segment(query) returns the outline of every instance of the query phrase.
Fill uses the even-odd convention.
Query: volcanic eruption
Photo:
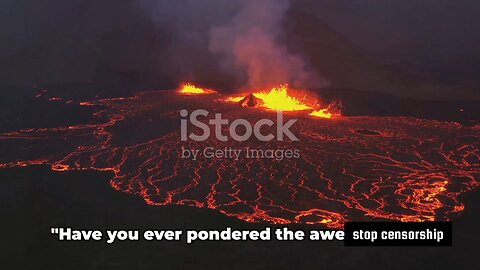
[[[281,86],[273,88],[269,90],[259,90],[252,93],[245,93],[241,95],[233,96],[224,99],[228,102],[239,102],[243,107],[258,108],[262,108],[267,110],[278,111],[311,111],[310,115],[315,117],[330,118],[340,115],[340,111],[333,112],[328,108],[319,108],[319,103],[317,99],[304,93],[301,97],[298,97],[291,95],[288,85],[281,85]]]
[[[199,87],[194,85],[190,83],[185,83],[181,85],[178,91],[181,94],[189,95],[204,94],[211,94],[216,93],[216,91],[209,89]]]
[[[32,128],[0,133],[0,145],[13,155],[0,154],[0,168],[6,168],[45,164],[55,171],[93,170],[112,172],[111,185],[117,190],[141,196],[150,205],[183,205],[213,209],[249,222],[324,224],[329,227],[340,228],[348,220],[385,220],[418,221],[449,220],[466,207],[459,199],[460,195],[479,186],[480,170],[480,126],[464,126],[454,123],[404,117],[346,116],[330,119],[310,117],[312,109],[293,111],[299,123],[293,128],[300,141],[271,141],[267,143],[251,140],[240,142],[230,140],[224,142],[211,138],[201,142],[179,140],[179,125],[171,125],[178,121],[178,112],[182,109],[193,110],[200,108],[223,113],[228,119],[242,118],[254,123],[261,118],[276,118],[275,111],[261,108],[244,108],[233,102],[225,102],[227,95],[185,95],[176,91],[155,91],[141,93],[129,98],[83,101],[81,107],[94,109],[92,123],[44,128]],[[180,157],[182,149],[208,149],[249,149],[264,153],[298,150],[298,157],[287,158],[263,157],[234,159],[200,157],[194,161]],[[287,110],[284,117],[290,118]]]
[[[459,196],[479,186],[480,172],[480,125],[465,126],[457,123],[407,117],[341,116],[338,102],[325,106],[313,91],[328,84],[299,54],[292,53],[282,44],[281,22],[289,6],[286,0],[245,1],[229,21],[210,28],[208,44],[211,53],[221,59],[219,64],[225,72],[246,80],[243,86],[228,92],[204,88],[185,82],[177,90],[145,91],[126,98],[112,98],[75,101],[79,107],[91,113],[89,121],[51,127],[17,129],[0,133],[0,146],[7,151],[0,152],[0,168],[46,165],[54,171],[90,170],[111,172],[110,184],[114,189],[141,197],[150,205],[179,205],[212,209],[248,222],[264,222],[278,224],[322,224],[331,228],[341,228],[346,221],[363,220],[431,221],[452,219],[465,208]],[[230,119],[242,119],[253,124],[266,119],[277,120],[278,111],[284,112],[285,120],[298,120],[292,128],[299,141],[219,140],[209,137],[203,141],[181,141],[180,118],[183,112],[198,109],[219,113]],[[238,159],[198,157],[195,161],[184,157],[183,152],[190,149],[246,149],[269,154]],[[287,157],[275,155],[289,151],[299,154]],[[47,98],[39,94],[38,99]]]

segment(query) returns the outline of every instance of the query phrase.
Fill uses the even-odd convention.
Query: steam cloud
[[[222,56],[222,65],[227,68],[245,69],[248,77],[248,87],[260,88],[287,83],[297,87],[320,87],[326,83],[318,74],[307,69],[305,61],[298,55],[290,53],[285,45],[281,45],[282,23],[289,9],[289,0],[246,0],[241,2],[239,11],[223,25],[211,27],[209,35],[209,50],[213,53]]]
[[[171,30],[172,36],[171,45],[168,50],[169,66],[175,76],[180,80],[208,81],[212,82],[225,80],[229,81],[228,87],[234,87],[243,86],[251,88],[262,88],[287,83],[294,87],[305,88],[317,88],[325,85],[326,81],[310,68],[301,56],[291,53],[282,40],[283,36],[283,24],[290,8],[290,0],[201,0],[164,1],[158,0],[141,0],[142,5],[156,23]]]

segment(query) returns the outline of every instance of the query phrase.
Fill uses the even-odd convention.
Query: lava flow
[[[207,94],[211,94],[216,93],[216,91],[209,89],[199,87],[189,83],[183,83],[178,92],[181,94],[190,95]]]
[[[326,118],[332,118],[333,116],[334,115],[327,110],[329,109],[319,109],[321,110],[317,110],[310,113],[309,115],[317,117]]]
[[[304,111],[308,110],[311,111],[310,115],[312,116],[324,118],[331,118],[340,114],[338,113],[333,113],[327,108],[317,108],[317,100],[307,95],[303,95],[301,98],[290,95],[288,85],[282,85],[280,86],[271,88],[270,90],[260,90],[247,95],[228,97],[225,101],[234,102],[241,102],[248,96],[256,98],[262,101],[258,105],[252,107],[260,107],[268,110],[279,111]]]
[[[212,137],[202,142],[180,140],[180,110],[191,111],[201,108],[212,112],[221,112],[223,117],[229,119],[245,119],[253,124],[263,118],[275,119],[276,111],[250,109],[223,101],[229,97],[221,96],[221,101],[209,95],[183,95],[173,91],[143,92],[131,98],[94,100],[82,102],[83,108],[95,111],[92,116],[93,121],[83,124],[37,129],[26,129],[0,133],[0,168],[21,167],[40,164],[48,165],[55,171],[95,170],[112,172],[111,185],[117,190],[141,196],[150,205],[182,205],[212,209],[248,222],[323,224],[331,228],[341,228],[346,221],[383,220],[418,221],[449,220],[466,208],[459,199],[460,195],[479,186],[480,172],[480,126],[463,126],[457,123],[402,117],[341,117],[330,119],[312,117],[307,114],[320,109],[298,99],[288,104],[298,108],[311,107],[303,113],[285,113],[286,120],[294,115],[298,120],[291,130],[300,141],[220,141]],[[226,157],[208,158],[200,155],[196,160],[182,157],[183,149],[250,149],[267,154],[261,157],[248,158],[244,156],[237,159]],[[280,154],[293,148],[299,151],[299,157],[285,158]],[[245,104],[262,104],[251,95]],[[269,94],[256,96],[265,103],[269,102]],[[284,93],[282,89],[277,89],[272,98]]]

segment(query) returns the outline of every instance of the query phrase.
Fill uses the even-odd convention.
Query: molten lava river
[[[252,123],[264,118],[276,119],[278,108],[268,106],[286,94],[282,86],[272,92],[228,97],[211,90],[205,91],[190,85],[181,91],[158,91],[144,92],[132,97],[79,102],[79,106],[94,110],[92,122],[85,124],[20,130],[0,133],[0,146],[5,150],[0,156],[0,168],[8,168],[42,164],[49,165],[53,171],[92,170],[112,172],[111,186],[117,190],[141,196],[150,205],[182,205],[212,209],[248,222],[322,224],[332,228],[341,228],[346,221],[390,220],[415,221],[449,220],[465,208],[458,196],[479,186],[480,172],[480,125],[467,127],[457,123],[402,117],[347,117],[292,99],[284,113],[285,122],[290,118],[299,119],[291,129],[300,141],[275,141],[263,142],[253,139],[242,142],[232,140],[220,141],[213,136],[202,142],[180,140],[180,110],[204,109],[210,111],[209,120],[219,111],[225,119],[243,118]],[[203,149],[209,147],[220,149],[240,149],[248,147],[254,149],[299,149],[299,158],[208,158],[188,159],[181,156],[182,149]]]

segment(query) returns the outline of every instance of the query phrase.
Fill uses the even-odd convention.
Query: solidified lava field
[[[38,164],[50,165],[54,171],[81,170],[112,171],[111,186],[117,190],[141,196],[150,205],[183,205],[213,209],[248,222],[322,224],[332,228],[341,228],[346,221],[379,220],[424,221],[449,220],[466,208],[459,200],[459,195],[480,186],[480,126],[463,126],[457,123],[418,119],[409,117],[338,117],[331,119],[316,118],[297,112],[284,114],[285,120],[295,117],[298,121],[291,130],[300,141],[262,142],[253,139],[243,142],[232,141],[222,142],[212,137],[205,142],[180,141],[180,110],[207,109],[211,114],[219,112],[227,119],[245,118],[253,123],[262,118],[276,119],[276,113],[223,102],[221,95],[183,96],[171,91],[154,91],[140,93],[134,97],[88,101],[79,104],[95,111],[92,117],[97,121],[87,124],[29,129],[0,133],[0,168],[20,167]],[[181,157],[182,149],[208,149],[295,149],[300,153],[298,158],[223,158],[200,157],[196,160]]]

